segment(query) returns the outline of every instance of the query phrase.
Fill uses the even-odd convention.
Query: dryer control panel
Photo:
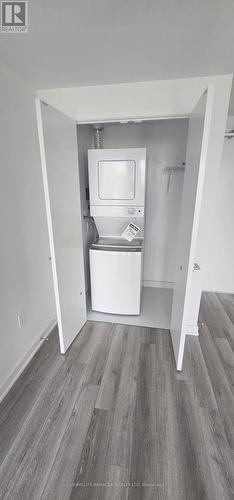
[[[90,210],[90,212],[91,216],[96,217],[100,217],[123,218],[121,217],[128,218],[144,218],[144,206],[110,206],[102,205],[104,206],[91,205]]]

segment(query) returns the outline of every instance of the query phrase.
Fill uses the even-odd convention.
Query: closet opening
[[[126,123],[82,124],[77,125],[78,155],[83,241],[87,319],[92,320],[165,329],[170,329],[174,281],[176,269],[176,257],[184,177],[188,126],[188,118],[181,119],[147,120]],[[144,201],[137,199],[133,200],[133,192],[139,179],[134,178],[137,159],[134,165],[134,153],[144,154],[145,150],[145,190]],[[125,238],[130,224],[136,227],[136,233],[131,241]],[[117,175],[113,195],[108,193],[108,186]],[[134,308],[137,303],[138,286],[140,286],[139,310]],[[124,255],[130,247],[129,257],[123,266]],[[117,244],[119,248],[110,248],[109,244]],[[137,245],[141,245],[141,263],[139,252]],[[110,280],[105,284],[105,273]],[[123,164],[124,159],[128,161],[128,165]],[[96,195],[100,200],[92,200]],[[114,257],[119,252],[119,259]],[[119,295],[123,301],[118,302]],[[116,273],[112,272],[116,265]],[[134,314],[127,312],[133,310]],[[110,292],[108,296],[108,285]]]

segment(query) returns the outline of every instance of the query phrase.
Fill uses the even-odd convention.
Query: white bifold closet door
[[[195,255],[199,224],[202,196],[206,165],[209,137],[211,123],[214,92],[213,86],[209,86],[207,90],[200,99],[189,118],[189,125],[186,158],[186,164],[184,182],[179,232],[176,265],[175,285],[173,295],[171,326],[170,328],[177,370],[181,370],[182,366],[190,300],[193,292],[192,277]]]
[[[86,321],[87,317],[86,306],[83,248],[79,180],[76,126],[75,122],[50,106],[37,99],[36,108],[41,159],[47,217],[53,277],[61,354],[65,353]]]

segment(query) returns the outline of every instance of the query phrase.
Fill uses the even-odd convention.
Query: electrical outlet
[[[22,329],[25,323],[25,314],[26,313],[22,312],[21,313],[17,315],[18,325],[20,329]]]

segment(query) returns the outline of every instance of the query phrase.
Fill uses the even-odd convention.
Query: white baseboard
[[[57,320],[53,319],[47,326],[39,335],[30,348],[23,357],[17,364],[10,374],[3,383],[0,388],[0,402],[2,401],[11,388],[32,358],[45,340],[44,340],[52,331],[57,324]]]
[[[160,288],[173,289],[174,287],[174,282],[164,281],[145,280],[144,280],[143,281],[142,283],[143,287],[147,287]]]
[[[198,327],[197,325],[187,325],[186,330],[186,335],[199,336],[199,332]]]

